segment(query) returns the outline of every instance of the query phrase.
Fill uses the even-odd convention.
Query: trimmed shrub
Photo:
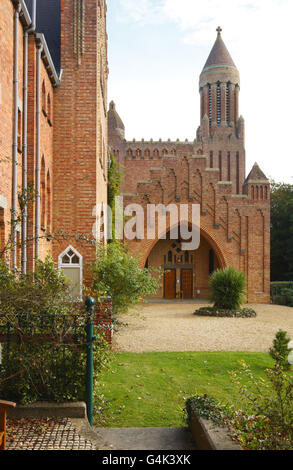
[[[210,277],[211,300],[214,302],[214,308],[222,310],[238,310],[245,301],[245,292],[246,280],[244,274],[235,270],[233,267],[228,267],[222,270],[218,268]]]

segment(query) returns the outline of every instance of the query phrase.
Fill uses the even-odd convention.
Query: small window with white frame
[[[71,282],[72,288],[72,293],[74,297],[81,298],[82,294],[82,263],[83,259],[81,254],[73,247],[69,246],[59,255],[58,260],[58,267],[63,273],[67,279]]]

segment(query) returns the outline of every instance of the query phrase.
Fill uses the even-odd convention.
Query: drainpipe
[[[18,78],[19,64],[18,54],[19,54],[18,38],[19,28],[19,19],[21,8],[20,4],[18,4],[14,13],[14,55],[13,78],[13,96],[14,100],[13,121],[13,144],[12,167],[12,212],[11,217],[12,225],[11,229],[12,241],[12,267],[13,271],[17,271],[17,233],[16,229],[17,213],[17,180],[18,158],[18,88],[19,82]]]
[[[23,83],[23,158],[22,177],[23,193],[25,198],[27,198],[27,153],[28,149],[27,142],[27,131],[28,109],[28,40],[29,34],[34,32],[36,27],[36,0],[33,0],[32,9],[32,21],[30,26],[24,31],[23,44],[23,52],[24,56],[23,63],[24,74]],[[25,274],[27,273],[27,224],[28,214],[27,199],[25,205],[23,209],[22,232],[22,273]]]
[[[35,179],[36,198],[35,211],[35,262],[39,257],[39,243],[40,221],[40,124],[41,102],[41,90],[40,79],[41,59],[41,55],[43,48],[42,42],[38,42],[37,47],[37,58],[36,73],[37,77],[36,82],[36,156]]]

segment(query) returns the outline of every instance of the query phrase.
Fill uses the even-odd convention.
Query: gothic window
[[[142,150],[138,149],[136,151],[136,157],[139,158],[141,157],[141,151]]]
[[[128,157],[132,157],[133,153],[131,149],[128,149],[127,151],[127,155]]]
[[[219,151],[219,161],[220,177],[220,181],[222,181],[222,153],[223,152]]]
[[[226,88],[226,120],[228,124],[230,121],[230,108],[231,104],[230,89],[230,82],[228,82]]]
[[[72,246],[68,246],[66,250],[59,255],[58,260],[58,266],[65,276],[70,282],[71,290],[73,296],[80,299],[82,292],[82,257]]]
[[[45,115],[47,115],[46,108],[46,90],[45,83],[43,80],[42,84],[41,99],[42,106],[42,110]]]
[[[264,196],[263,187],[262,185],[260,188],[260,199],[263,200]]]
[[[144,154],[145,158],[149,158],[150,156],[150,150],[148,149],[147,148],[144,152]]]
[[[210,168],[213,168],[213,151],[210,151]]]
[[[232,153],[228,152],[227,157],[227,173],[228,181],[231,181],[231,154]]]
[[[220,124],[221,122],[221,86],[219,82],[217,84],[217,124]]]
[[[236,155],[236,193],[239,194],[240,192],[240,178],[239,173],[240,167],[239,169],[240,164],[239,159],[239,152],[237,152]]]
[[[46,183],[47,189],[47,231],[50,232],[51,228],[51,186],[50,177],[50,173],[48,170],[47,175],[47,179]]]
[[[162,154],[163,156],[168,154],[168,150],[167,149],[163,149],[162,152]]]
[[[47,99],[47,116],[48,122],[51,126],[52,124],[52,114],[51,99],[50,94],[48,94]]]
[[[212,249],[210,249],[209,254],[209,274],[212,274],[214,272],[215,258],[214,250]]]
[[[209,107],[208,105],[209,109],[209,123],[211,127],[212,119],[212,93],[211,86],[209,83],[208,88],[208,101]]]
[[[40,181],[41,187],[41,192],[40,196],[41,200],[41,226],[42,230],[45,230],[46,216],[46,189],[45,170],[45,160],[43,155],[41,163],[41,183]]]
[[[158,158],[159,157],[159,153],[158,149],[155,149],[153,152],[153,156],[154,158]]]

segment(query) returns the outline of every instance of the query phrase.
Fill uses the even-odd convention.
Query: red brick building
[[[164,270],[164,281],[157,297],[173,298],[181,296],[185,298],[208,297],[208,275],[218,267],[232,266],[246,274],[248,302],[268,303],[270,299],[270,184],[256,163],[246,179],[245,160],[245,136],[244,119],[239,114],[240,75],[222,39],[219,27],[216,41],[200,76],[199,87],[201,101],[200,110],[200,124],[194,142],[130,141],[125,140],[125,127],[116,110],[115,103],[111,102],[108,114],[109,144],[122,170],[123,176],[122,194],[125,206],[132,203],[141,204],[146,212],[147,204],[189,204],[199,204],[201,213],[201,242],[198,250],[182,252],[181,239],[174,240],[169,237],[171,226],[167,227],[165,239],[160,239],[158,233],[155,240],[138,239],[128,242],[131,252],[141,256],[141,266],[159,267]]]
[[[2,247],[11,239],[12,250],[8,258],[13,269],[32,270],[36,259],[43,259],[48,254],[52,255],[69,277],[81,283],[83,266],[94,258],[96,246],[78,242],[79,235],[90,237],[96,217],[94,211],[96,204],[107,201],[108,155],[107,108],[107,82],[108,74],[106,20],[106,0],[1,0],[0,5],[0,243]],[[20,204],[25,205],[22,220],[16,222],[21,212]],[[23,204],[26,194],[30,195],[28,204]],[[60,237],[50,237],[58,232]]]

